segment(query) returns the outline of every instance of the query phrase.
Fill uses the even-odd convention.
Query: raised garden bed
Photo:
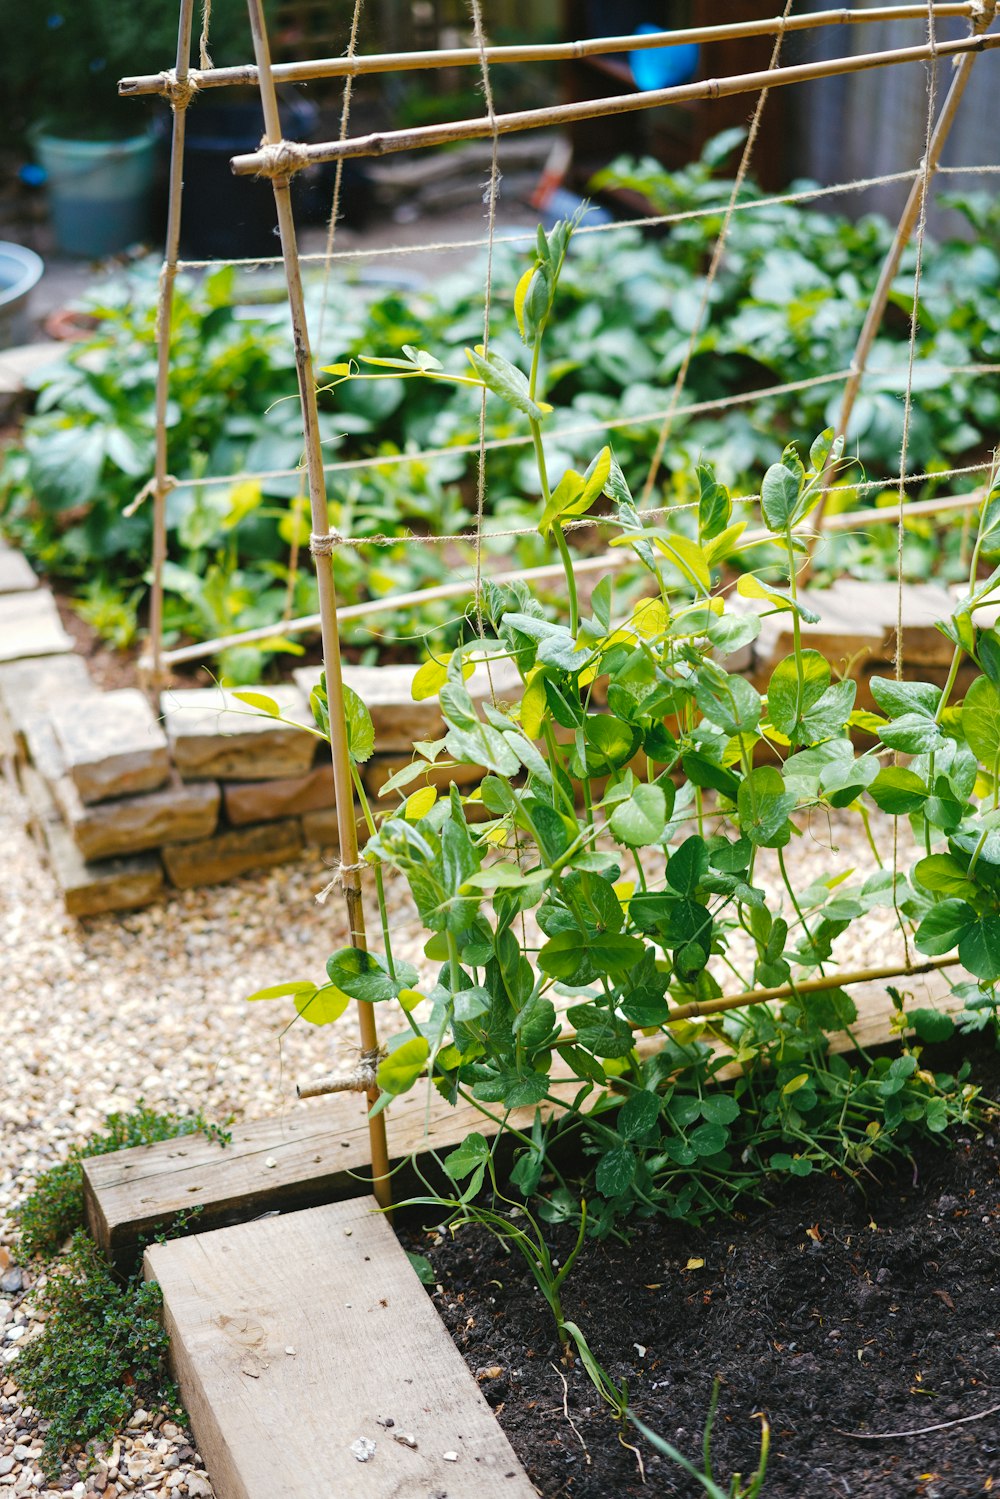
[[[617,1384],[627,1381],[631,1402],[643,1421],[698,1464],[715,1377],[722,1382],[711,1442],[716,1477],[724,1491],[735,1470],[748,1479],[758,1460],[761,1410],[771,1424],[771,1454],[763,1495],[768,1499],[845,1494],[861,1499],[967,1499],[989,1492],[1000,1462],[1000,1359],[994,1312],[1000,1263],[997,1140],[992,1130],[980,1136],[961,1131],[948,1148],[923,1145],[893,1170],[883,1164],[858,1186],[838,1177],[771,1186],[767,1203],[746,1203],[742,1212],[699,1229],[659,1221],[634,1225],[627,1239],[588,1244],[565,1285],[566,1312],[583,1328],[594,1353]],[[481,1229],[467,1227],[456,1235],[404,1233],[407,1246],[429,1257],[438,1286],[432,1298],[530,1476],[545,1499],[604,1499],[608,1496],[701,1495],[701,1488],[626,1427],[623,1434],[640,1452],[628,1451],[580,1362],[563,1363],[551,1318],[524,1264]],[[991,1097],[1000,1096],[1000,1059],[992,1045],[976,1046],[973,1077]],[[934,1068],[957,1063],[939,1048],[926,1054]],[[571,1248],[573,1235],[555,1230],[555,1254]],[[873,1437],[916,1430],[915,1436]]]

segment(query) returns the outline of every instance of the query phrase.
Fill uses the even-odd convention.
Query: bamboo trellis
[[[344,889],[351,942],[362,949],[366,942],[352,782],[345,723],[338,624],[368,605],[338,610],[331,563],[335,546],[373,538],[342,538],[330,533],[325,474],[350,465],[324,464],[319,434],[315,381],[290,190],[293,174],[312,164],[405,151],[462,140],[498,138],[509,133],[689,101],[755,92],[876,68],[954,59],[957,73],[933,134],[928,114],[928,153],[914,172],[893,175],[912,180],[911,192],[850,370],[798,384],[846,381],[841,426],[865,371],[868,354],[900,256],[926,203],[927,189],[976,54],[1000,46],[1000,35],[986,33],[996,14],[998,0],[972,0],[967,4],[921,4],[834,11],[709,27],[689,32],[575,42],[550,47],[466,48],[435,53],[381,54],[272,66],[261,0],[247,0],[255,64],[238,69],[190,69],[193,0],[181,0],[175,67],[160,74],[122,80],[122,94],[159,94],[169,99],[174,114],[168,228],[159,299],[155,471],[136,503],[149,494],[153,501],[153,578],[149,675],[154,687],[162,678],[165,663],[195,657],[162,649],[163,566],[166,556],[166,496],[181,482],[169,475],[166,425],[173,290],[178,271],[186,110],[202,90],[253,82],[259,88],[266,129],[260,150],[233,159],[235,172],[272,178],[292,322],[312,523],[311,543],[320,597],[320,614],[285,623],[288,631],[320,627],[328,690],[340,851],[339,877]],[[308,146],[282,139],[276,82],[383,73],[417,68],[467,66],[577,57],[689,42],[764,35],[889,19],[926,19],[930,35],[927,44],[789,66],[768,69],[666,89],[537,109],[440,125],[350,138],[344,128],[342,139]],[[899,485],[897,507],[826,519],[829,528],[893,519],[901,526],[904,515],[970,507],[979,497],[962,495],[903,507],[903,488],[913,477],[902,473],[888,483]],[[372,1006],[359,1002],[365,1092],[371,1105],[378,1101],[373,1069],[379,1050]],[[386,1205],[390,1200],[384,1118],[369,1117],[376,1196]],[[470,583],[462,582],[371,602],[371,610],[460,594]],[[901,966],[839,975],[838,984],[924,972],[908,961]],[[782,997],[782,991],[753,990],[714,1002],[715,1009],[730,1009]],[[956,17],[970,21],[969,37],[937,42],[935,22]],[[210,643],[199,653],[277,633],[249,631]],[[672,416],[727,404],[710,402],[659,414]],[[580,562],[585,567],[610,565],[613,554]],[[498,444],[481,441],[477,448],[482,463],[485,450]],[[951,472],[983,472],[985,464]],[[540,576],[548,570],[540,568],[517,576]],[[705,1007],[689,1007],[681,1013],[705,1013]]]

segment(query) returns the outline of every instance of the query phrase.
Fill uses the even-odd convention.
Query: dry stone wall
[[[326,745],[297,724],[310,725],[309,694],[320,678],[319,667],[300,668],[287,685],[266,688],[292,726],[262,717],[218,687],[165,691],[155,709],[138,690],[99,691],[60,622],[54,601],[19,554],[0,545],[0,759],[25,795],[28,823],[56,875],[68,912],[80,917],[146,905],[175,891],[215,883],[298,857],[307,848],[333,850],[338,842],[333,776]],[[870,677],[890,673],[896,634],[896,591],[894,585],[844,580],[809,601],[821,613],[819,624],[803,626],[803,644],[824,652],[834,667],[859,681],[858,706],[871,707]],[[374,723],[376,753],[363,769],[364,785],[378,812],[398,805],[399,795],[380,796],[386,781],[412,759],[414,742],[438,738],[445,731],[436,701],[412,701],[413,666],[344,667],[345,679],[368,706]],[[904,643],[908,674],[943,682],[951,649],[933,625],[950,611],[949,595],[934,585],[920,585],[904,593]],[[764,692],[774,665],[792,651],[790,634],[782,616],[767,617],[756,645],[727,667],[744,671]],[[520,682],[511,665],[476,670],[468,684],[474,699],[517,702]],[[474,766],[435,770],[409,785],[472,786],[480,775]]]

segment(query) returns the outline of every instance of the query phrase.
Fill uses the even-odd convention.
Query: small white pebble
[[[352,1236],[353,1232],[352,1228],[344,1228],[344,1235],[348,1237]]]
[[[644,1358],[647,1352],[647,1348],[639,1343],[634,1343],[634,1347],[640,1358]]]
[[[396,1442],[416,1451],[418,1444],[416,1438],[412,1433],[406,1432],[398,1432],[393,1435]]]
[[[457,1462],[458,1458],[458,1453],[455,1451],[447,1451],[442,1454],[444,1460],[450,1462]]]
[[[368,1437],[359,1437],[350,1445],[350,1450],[359,1462],[368,1462],[376,1451],[376,1443]]]
[[[351,1309],[352,1307],[352,1303],[350,1302],[345,1302],[344,1305],[346,1309]]]
[[[277,1164],[276,1160],[272,1157],[268,1157],[265,1162],[266,1168],[271,1169],[276,1168]]]
[[[292,1357],[296,1356],[296,1349],[292,1346],[286,1346],[285,1350],[285,1354]]]

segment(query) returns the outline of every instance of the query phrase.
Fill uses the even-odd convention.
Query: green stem
[[[382,869],[377,861],[374,866],[378,906],[386,958],[390,977],[395,981],[396,975],[391,940]],[[355,790],[370,837],[374,837],[378,833],[364,786],[356,763],[351,759],[350,766]]]

